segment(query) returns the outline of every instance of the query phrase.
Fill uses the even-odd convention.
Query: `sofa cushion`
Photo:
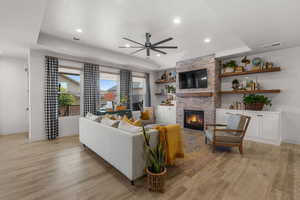
[[[141,119],[144,120],[150,120],[150,114],[148,110],[143,111],[145,112],[141,112]]]
[[[113,127],[117,128],[120,121],[116,120],[113,120],[106,117],[105,117],[101,120],[101,124],[102,124]]]
[[[126,122],[127,121],[121,120],[119,124],[118,128],[127,132],[134,133],[140,133],[142,131],[142,127],[135,126]]]
[[[89,112],[88,112],[85,117],[86,118],[93,121],[100,122],[101,122],[101,116],[98,116],[93,114]]]

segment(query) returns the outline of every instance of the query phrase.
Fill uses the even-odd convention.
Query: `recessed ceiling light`
[[[76,32],[81,33],[82,33],[82,29],[76,29]]]
[[[129,48],[130,46],[130,44],[125,44],[125,47]]]
[[[173,19],[173,23],[176,24],[180,24],[181,22],[181,18],[180,17],[176,17]]]
[[[205,38],[204,41],[206,43],[210,43],[211,41],[211,39],[209,38]]]
[[[162,56],[160,54],[156,54],[157,58],[158,57]]]

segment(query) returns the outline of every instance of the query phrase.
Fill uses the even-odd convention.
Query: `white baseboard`
[[[300,140],[296,140],[286,139],[281,141],[284,143],[295,144],[296,144],[300,145]]]

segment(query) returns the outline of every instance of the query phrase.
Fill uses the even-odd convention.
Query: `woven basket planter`
[[[264,105],[264,103],[255,103],[253,104],[245,104],[245,108],[246,110],[250,110],[261,111],[263,109]]]
[[[165,176],[167,171],[166,168],[165,168],[163,172],[157,174],[155,173],[150,172],[147,168],[146,170],[147,174],[147,178],[148,186],[149,191],[155,192],[159,192],[163,193],[164,191],[165,180]]]

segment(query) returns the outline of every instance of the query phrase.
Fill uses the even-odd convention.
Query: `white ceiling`
[[[176,62],[180,60],[215,53],[222,56],[249,50],[258,51],[262,50],[262,45],[279,41],[282,44],[280,48],[300,45],[300,22],[299,18],[300,0],[228,0],[224,1],[216,0],[133,0],[50,0],[46,7],[46,0],[28,0],[24,1],[12,0],[0,0],[0,41],[1,45],[0,51],[13,49],[20,54],[34,43],[37,44],[37,37],[40,30],[45,34],[71,41],[74,36],[80,37],[80,41],[76,42],[77,45],[87,45],[93,48],[105,49],[121,53],[113,55],[122,57],[123,52],[127,54],[134,50],[124,49],[119,49],[118,46],[130,43],[120,39],[127,36],[144,44],[145,38],[145,32],[150,32],[152,36],[151,41],[155,42],[170,37],[175,38],[167,45],[176,45],[180,48],[176,50],[166,50],[169,54],[157,57],[155,52],[148,60],[151,66],[155,63],[166,68],[174,67]],[[182,23],[178,25],[173,24],[172,20],[178,16],[182,19]],[[208,45],[202,41],[208,36],[213,40]],[[137,56],[145,58],[145,52],[141,52]],[[75,31],[78,27],[84,31],[80,34]],[[53,48],[49,43],[49,48]],[[43,46],[48,45],[44,42]]]
[[[46,0],[0,0],[0,53],[3,55],[23,57],[26,57],[28,51],[28,47],[32,45],[36,44],[38,37],[43,19],[45,9],[46,5]]]

